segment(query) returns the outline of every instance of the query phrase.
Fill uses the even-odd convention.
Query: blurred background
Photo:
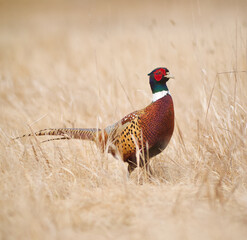
[[[101,116],[103,123],[113,122],[134,109],[140,108],[149,103],[151,94],[149,87],[147,75],[150,71],[158,66],[167,67],[177,80],[168,82],[174,99],[178,116],[187,124],[191,121],[189,112],[193,107],[193,113],[199,117],[205,110],[212,88],[217,73],[236,70],[246,70],[246,57],[247,1],[201,1],[197,0],[179,1],[68,1],[37,1],[19,0],[17,1],[0,1],[0,37],[1,111],[6,117],[10,109],[6,108],[5,101],[13,105],[11,117],[20,118],[20,112],[13,113],[19,108],[23,110],[21,120],[29,123],[48,113],[52,125],[56,125],[54,119],[62,118],[62,122],[71,121],[80,126],[87,124],[93,125],[97,123],[96,115]],[[205,97],[203,108],[196,109],[196,105]],[[234,89],[234,81],[225,82],[221,79],[223,85],[231,83]],[[71,111],[68,116],[64,116],[70,107]],[[7,116],[4,123],[10,124]],[[55,111],[57,115],[52,117]]]
[[[70,0],[41,0],[0,0],[0,239],[198,239],[246,239],[247,204],[247,150],[246,133],[247,113],[247,0],[174,0],[158,1]],[[175,78],[167,83],[174,102],[176,122],[173,136],[166,150],[151,160],[155,175],[150,179],[145,178],[145,174],[139,169],[127,178],[126,166],[109,155],[102,155],[95,145],[84,141],[57,141],[42,144],[34,137],[13,141],[9,138],[46,128],[65,127],[104,127],[117,121],[129,113],[150,104],[152,97],[147,74],[158,66],[168,68]]]
[[[174,101],[176,121],[174,136],[167,151],[169,156],[177,149],[176,144],[180,143],[191,146],[198,141],[200,128],[215,132],[221,130],[219,136],[224,138],[226,131],[238,130],[240,135],[244,134],[247,102],[247,73],[247,1],[212,1],[189,0],[185,1],[111,1],[65,1],[42,1],[14,0],[0,2],[0,127],[6,136],[20,135],[31,130],[26,126],[31,126],[35,130],[51,127],[105,127],[117,121],[130,112],[144,107],[151,102],[151,93],[147,74],[158,66],[167,67],[176,78],[167,84]],[[231,138],[222,149],[239,145]],[[205,132],[204,136],[212,135],[212,132]]]

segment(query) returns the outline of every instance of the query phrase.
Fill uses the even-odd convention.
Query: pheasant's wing
[[[115,153],[115,150],[118,150],[124,161],[128,160],[129,157],[136,154],[136,150],[137,148],[141,148],[143,144],[142,139],[142,132],[139,120],[141,115],[144,114],[144,110],[140,110],[134,112],[127,115],[121,120],[118,122],[112,125],[107,127],[105,130],[108,136],[108,138],[115,147],[117,149],[114,149],[110,148],[110,152]]]

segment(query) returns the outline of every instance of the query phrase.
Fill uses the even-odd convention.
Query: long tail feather
[[[101,131],[101,129],[93,128],[88,129],[78,128],[59,128],[55,129],[47,129],[41,130],[32,134],[23,135],[23,136],[15,138],[16,139],[27,137],[35,135],[36,136],[44,136],[48,135],[53,136],[62,136],[62,138],[55,138],[47,141],[57,140],[64,139],[76,139],[89,140],[96,141]]]
[[[41,143],[50,142],[48,141],[62,140],[67,139],[68,140],[72,138],[68,137],[59,137],[57,138],[53,138],[42,141]]]

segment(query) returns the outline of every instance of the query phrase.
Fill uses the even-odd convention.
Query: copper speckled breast
[[[152,157],[156,155],[165,149],[170,140],[173,133],[174,127],[174,111],[173,102],[171,97],[169,94],[156,101],[145,108],[145,113],[140,118],[140,125],[142,126],[143,136],[145,143],[147,140],[149,147],[149,156]]]
[[[173,103],[172,99],[170,95],[166,95],[166,96],[152,103],[148,106],[140,111],[136,111],[128,115],[121,120],[121,124],[123,127],[114,139],[114,144],[123,158],[123,160],[128,162],[130,161],[135,162],[136,150],[136,145],[141,149],[146,149],[146,146],[148,146],[148,153],[149,157],[153,157],[162,151],[167,145],[172,135],[174,127],[174,116]]]

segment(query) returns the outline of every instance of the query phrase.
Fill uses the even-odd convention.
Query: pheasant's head
[[[153,93],[156,93],[164,90],[168,91],[168,89],[166,83],[170,78],[174,78],[170,73],[168,69],[166,68],[160,68],[162,67],[154,69],[151,73],[147,74],[150,76],[150,85]]]

